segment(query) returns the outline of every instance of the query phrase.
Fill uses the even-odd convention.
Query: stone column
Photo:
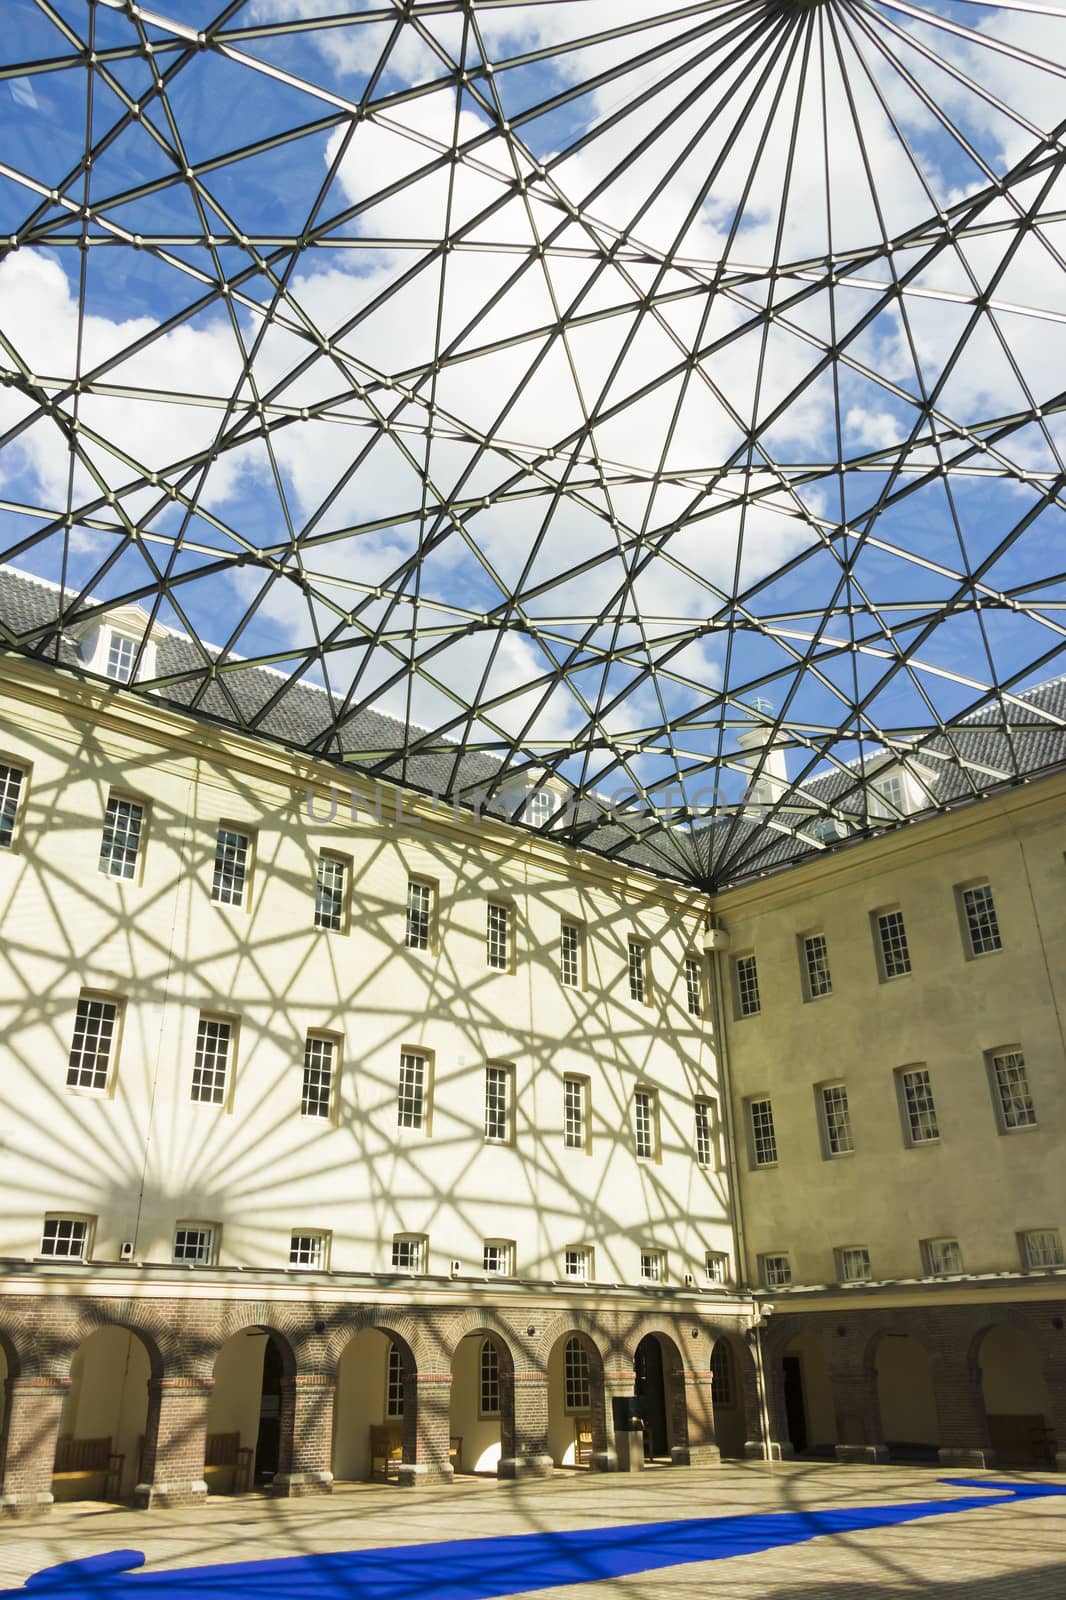
[[[398,1483],[410,1487],[429,1483],[450,1482],[455,1474],[449,1458],[450,1426],[451,1371],[421,1372],[407,1376],[403,1424],[404,1438],[404,1458],[398,1469]]]
[[[593,1451],[589,1463],[590,1471],[614,1471],[618,1469],[618,1446],[614,1428],[613,1401],[616,1397],[628,1397],[634,1394],[635,1376],[633,1368],[605,1369],[603,1380],[606,1440],[603,1451]]]
[[[142,1463],[142,1479],[134,1490],[134,1504],[143,1509],[165,1506],[185,1506],[201,1503],[208,1495],[204,1472],[208,1407],[215,1380],[205,1377],[164,1377],[151,1379],[148,1386],[148,1409]]]
[[[685,1416],[684,1421],[688,1442],[675,1444],[670,1451],[674,1465],[708,1466],[720,1464],[720,1451],[716,1440],[713,1405],[712,1375],[708,1369],[695,1372],[685,1372],[678,1382],[678,1388],[683,1398]]]
[[[9,1516],[29,1516],[48,1511],[53,1503],[52,1478],[62,1409],[71,1381],[69,1377],[11,1377],[6,1380],[5,1436],[6,1442],[0,1491],[0,1513]]]
[[[536,1368],[516,1368],[514,1375],[514,1456],[501,1458],[497,1468],[499,1478],[549,1477],[554,1469],[553,1459],[548,1447],[548,1373]]]
[[[335,1375],[311,1372],[283,1378],[281,1385],[281,1446],[278,1471],[273,1480],[272,1491],[281,1497],[299,1497],[331,1493],[333,1480],[331,1467],[333,1416],[336,1381]]]
[[[850,1463],[882,1463],[888,1460],[888,1452],[884,1439],[876,1383],[876,1373],[857,1360],[837,1359],[828,1366],[837,1435],[835,1453],[837,1460]]]
[[[753,1359],[743,1364],[742,1384],[747,1436],[744,1448],[745,1457],[751,1459],[790,1459],[794,1454],[794,1448],[788,1437],[787,1419],[784,1401],[783,1371],[780,1354],[763,1355],[762,1363],[767,1415],[766,1419],[759,1401],[757,1367],[757,1349],[750,1340]],[[767,1419],[769,1424],[769,1440],[766,1435]]]
[[[934,1386],[940,1446],[937,1455],[941,1464],[951,1468],[983,1468],[995,1465],[982,1390],[980,1369],[942,1354],[930,1360],[930,1372]]]

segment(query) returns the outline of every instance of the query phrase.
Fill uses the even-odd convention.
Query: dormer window
[[[548,822],[558,808],[558,797],[546,788],[541,788],[529,794],[524,808],[523,819],[528,826],[539,829]]]
[[[109,641],[105,675],[111,680],[121,684],[129,683],[132,676],[137,647],[136,642],[131,638],[112,632]]]

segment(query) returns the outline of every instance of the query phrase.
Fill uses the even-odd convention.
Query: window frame
[[[563,1148],[585,1154],[591,1154],[591,1085],[587,1075],[565,1072],[562,1079],[563,1095]],[[572,1141],[570,1137],[570,1115],[569,1091],[575,1089],[580,1111],[580,1141]]]
[[[592,1368],[588,1350],[579,1334],[571,1333],[566,1340],[563,1353],[563,1383],[564,1413],[569,1416],[590,1414],[592,1399]]]
[[[631,1110],[634,1154],[636,1160],[643,1164],[660,1164],[662,1156],[659,1092],[656,1087],[643,1083],[634,1085]],[[642,1118],[639,1108],[646,1101],[648,1148],[642,1151],[641,1126]]]
[[[778,1290],[790,1288],[794,1284],[790,1251],[770,1251],[759,1253],[758,1258],[760,1283],[765,1289]],[[770,1262],[784,1262],[787,1276],[771,1279]]]
[[[209,896],[211,904],[223,911],[250,913],[252,903],[254,870],[257,851],[257,832],[241,823],[220,819],[215,831],[215,847],[211,865],[211,884]],[[224,835],[245,841],[241,895],[239,899],[225,899],[216,894],[219,884],[219,872],[220,852]]]
[[[851,1117],[850,1098],[845,1080],[837,1079],[815,1084],[816,1108],[823,1160],[833,1161],[844,1159],[855,1154],[854,1130]],[[847,1148],[833,1149],[833,1126],[830,1118],[827,1096],[838,1092],[842,1094],[849,1143]]]
[[[749,1163],[750,1170],[762,1170],[775,1168],[779,1165],[780,1155],[776,1131],[776,1120],[773,1113],[773,1097],[764,1093],[747,1097],[744,1102],[746,1127],[748,1139]],[[770,1139],[773,1147],[773,1157],[763,1160],[759,1159],[759,1133],[757,1128],[756,1107],[765,1105],[770,1107],[769,1116]]]
[[[730,966],[733,995],[734,1020],[742,1021],[762,1014],[761,993],[756,952],[753,948],[737,952],[731,957]],[[749,964],[752,980],[749,984],[742,975],[742,967],[746,972]]]
[[[302,1078],[300,1104],[300,1119],[335,1127],[339,1119],[340,1088],[343,1057],[343,1037],[330,1029],[307,1029],[304,1038],[304,1049],[301,1070]],[[314,1042],[328,1043],[332,1048],[330,1067],[329,1098],[327,1113],[305,1111],[304,1107],[307,1096],[307,1083],[309,1046]]]
[[[640,1272],[639,1281],[643,1284],[651,1284],[662,1287],[668,1283],[668,1258],[666,1249],[656,1246],[641,1246],[639,1252],[639,1266]],[[648,1266],[655,1270],[647,1271]]]
[[[109,788],[106,797],[100,835],[100,846],[97,858],[97,872],[110,881],[139,887],[143,884],[145,863],[151,819],[151,804],[146,798],[120,788]],[[141,817],[134,860],[134,871],[130,876],[105,870],[103,865],[105,840],[108,828],[108,813],[112,803],[140,808]]]
[[[717,1250],[704,1249],[704,1277],[706,1282],[721,1287],[727,1287],[731,1280],[729,1253]],[[711,1269],[712,1262],[721,1267],[721,1274],[717,1275]]]
[[[424,874],[408,872],[404,911],[404,949],[414,954],[434,958],[439,950],[438,929],[439,881]],[[426,891],[428,898],[428,907],[426,911],[426,941],[424,945],[411,942],[412,916],[412,892],[415,888]],[[487,948],[487,925],[486,921],[486,952]]]
[[[717,1097],[710,1094],[702,1094],[695,1097],[693,1103],[694,1129],[694,1152],[696,1163],[702,1170],[720,1171],[719,1141],[720,1127],[720,1111]],[[701,1157],[701,1143],[706,1139],[706,1158]],[[701,1129],[701,1110],[704,1114],[702,1121],[705,1126]]]
[[[650,941],[631,934],[627,939],[627,979],[630,1003],[647,1007],[652,1004],[652,993],[650,955]]]
[[[103,676],[109,681],[121,686],[129,686],[134,680],[134,672],[141,641],[113,627],[109,627],[107,631],[108,635],[103,660]],[[129,670],[123,677],[112,671],[112,658],[116,653],[122,656],[121,646],[129,646]]]
[[[695,1021],[702,1021],[706,1013],[706,986],[705,979],[706,963],[696,952],[688,951],[683,958],[682,970],[686,993],[686,1007],[688,1015]]]
[[[1058,1270],[1066,1266],[1066,1252],[1064,1252],[1061,1228],[1054,1227],[1042,1227],[1019,1230],[1017,1237],[1019,1256],[1023,1271],[1038,1273]],[[1028,1241],[1037,1236],[1053,1237],[1058,1248],[1055,1261],[1036,1263],[1029,1259]]]
[[[913,962],[904,914],[900,905],[892,903],[869,912],[879,981],[883,983],[890,983],[913,975]],[[884,924],[891,918],[898,918],[898,926],[902,933],[901,948],[906,960],[906,966],[890,972]]]
[[[956,885],[954,891],[964,956],[967,961],[980,961],[989,956],[1001,953],[1004,947],[998,909],[988,878],[977,878]],[[994,930],[996,942],[985,949],[975,949],[975,922],[979,922],[979,918],[971,919],[967,897],[980,892],[986,893],[991,910],[991,924]]]
[[[332,1230],[316,1228],[291,1228],[290,1233],[290,1245],[288,1266],[289,1270],[300,1272],[330,1271],[330,1252],[332,1240]],[[320,1260],[316,1262],[302,1262],[293,1260],[295,1240],[317,1239],[320,1245]]]
[[[120,1061],[126,1009],[126,997],[115,993],[93,989],[81,989],[76,998],[66,1068],[67,1077],[64,1082],[65,1091],[69,1094],[90,1096],[99,1099],[108,1099],[114,1097]],[[83,1003],[109,1005],[115,1009],[107,1062],[105,1083],[99,1087],[69,1081],[79,1009]]]
[[[495,1420],[502,1417],[503,1378],[499,1344],[492,1336],[487,1335],[482,1338],[478,1351],[478,1420]],[[486,1405],[486,1396],[491,1397],[495,1392],[495,1406]],[[486,1355],[491,1350],[492,1360],[486,1362]]]
[[[801,972],[801,985],[804,1003],[814,1003],[833,996],[832,972],[828,954],[828,940],[823,930],[815,929],[797,935]],[[816,986],[816,972],[822,972],[825,987]],[[821,966],[816,953],[812,961],[812,947],[820,944]]]
[[[489,1061],[485,1063],[483,1081],[483,1144],[499,1147],[513,1146],[515,1142],[515,1119],[516,1079],[514,1063],[500,1061]],[[490,1073],[502,1072],[502,1080],[506,1085],[506,1097],[504,1118],[506,1131],[501,1135],[489,1134],[490,1094]]]
[[[382,1416],[386,1422],[402,1420],[405,1412],[406,1392],[406,1372],[403,1352],[394,1339],[389,1338],[384,1362],[385,1378]]]
[[[201,1010],[197,1015],[197,1026],[193,1048],[194,1060],[189,1095],[189,1104],[208,1106],[214,1110],[229,1113],[232,1109],[233,1098],[236,1075],[239,1020],[236,1016],[210,1010]],[[194,1093],[197,1072],[201,1070],[197,1063],[200,1047],[201,1029],[205,1023],[225,1026],[229,1029],[222,1098],[217,1100],[198,1097]]]
[[[74,1211],[49,1210],[43,1216],[39,1251],[36,1260],[43,1263],[87,1263],[92,1260],[95,1231],[97,1220],[96,1216]],[[81,1248],[79,1254],[46,1252],[44,1248],[49,1223],[74,1225],[82,1228]]]
[[[513,975],[515,970],[515,929],[516,923],[514,902],[498,898],[491,898],[486,901],[485,946],[485,963],[488,971],[502,975]],[[501,963],[492,961],[493,941],[493,911],[504,913],[505,960]]]
[[[316,852],[313,880],[314,896],[312,923],[313,931],[345,937],[350,933],[352,885],[354,872],[354,860],[349,854],[330,849],[322,849]],[[343,875],[339,926],[335,927],[319,921],[321,887],[320,872],[323,862],[329,862],[340,867]]]
[[[563,1269],[562,1277],[564,1282],[573,1282],[590,1283],[595,1282],[594,1247],[589,1245],[574,1244],[564,1248],[562,1257]],[[572,1255],[584,1257],[584,1273],[571,1272],[568,1268],[567,1257]]]
[[[423,1233],[400,1232],[392,1235],[390,1246],[390,1273],[414,1277],[428,1275],[428,1235]],[[412,1246],[416,1254],[414,1263],[406,1266],[398,1264],[395,1259],[398,1248],[406,1245]]]
[[[933,1090],[930,1068],[924,1063],[916,1062],[894,1069],[904,1142],[907,1148],[919,1148],[938,1145],[942,1140],[935,1094]],[[918,1136],[915,1131],[915,1122],[908,1094],[908,1079],[915,1078],[920,1074],[924,1074],[935,1132],[924,1136]],[[917,1107],[919,1113],[925,1108]]]
[[[516,1254],[516,1241],[493,1237],[482,1240],[482,1270],[485,1277],[490,1280],[503,1279],[511,1279],[515,1278]],[[491,1268],[487,1263],[486,1257],[491,1249],[502,1252],[504,1267]]]
[[[200,1219],[180,1219],[175,1222],[172,1237],[171,1264],[186,1267],[213,1267],[218,1266],[221,1230],[219,1223]],[[177,1258],[178,1234],[191,1232],[206,1233],[209,1242],[206,1259],[189,1260],[188,1258]]]
[[[5,845],[0,838],[0,857],[19,854],[21,848],[24,820],[32,778],[32,764],[22,759],[0,754],[0,773],[15,773],[18,779],[18,787],[12,819],[9,840]],[[7,796],[7,781],[5,777],[0,784],[0,796]]]
[[[434,1054],[425,1047],[403,1044],[400,1049],[400,1057],[396,1085],[396,1134],[400,1137],[430,1137],[432,1125],[434,1075]],[[418,1124],[401,1122],[403,1112],[405,1063],[407,1058],[416,1059],[421,1062],[422,1070],[421,1095],[421,1120]]]
[[[1019,1043],[995,1046],[984,1053],[985,1066],[989,1084],[997,1130],[1000,1136],[1011,1137],[1038,1129],[1041,1124],[1036,1111],[1025,1053]],[[1010,1088],[1001,1081],[999,1066],[1015,1057],[1020,1062],[1024,1080],[1026,1101],[1031,1115],[1028,1121],[1011,1123],[1008,1119],[1008,1111],[1004,1101],[1004,1091]]]
[[[964,1275],[966,1270],[960,1242],[956,1236],[936,1236],[919,1240],[924,1277],[941,1279]],[[934,1251],[941,1246],[953,1246],[958,1254],[958,1265],[946,1269],[942,1268],[938,1269],[934,1266]]]
[[[559,977],[561,986],[576,992],[584,991],[586,986],[585,937],[585,924],[577,918],[562,916],[560,922],[559,965]],[[565,975],[567,962],[566,935],[568,931],[572,931],[574,935],[573,957],[576,974],[574,981],[569,981]]]
[[[842,1284],[852,1284],[872,1282],[871,1258],[869,1249],[866,1245],[834,1246],[834,1259],[838,1282]],[[865,1257],[866,1271],[858,1276],[848,1273],[846,1265],[847,1257],[861,1255]]]

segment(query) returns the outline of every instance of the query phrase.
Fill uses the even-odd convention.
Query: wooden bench
[[[251,1448],[240,1446],[240,1432],[207,1434],[205,1456],[204,1477],[210,1494],[236,1494],[247,1492],[251,1486],[253,1452]]]
[[[124,1455],[113,1452],[111,1438],[78,1439],[70,1435],[61,1435],[57,1442],[51,1490],[56,1501],[91,1499],[116,1500],[120,1497]]]
[[[592,1428],[592,1420],[590,1416],[579,1416],[574,1418],[575,1435],[574,1466],[588,1468],[593,1445]]]
[[[390,1424],[370,1425],[370,1475],[372,1480],[385,1482],[397,1479],[403,1458],[403,1424]],[[462,1472],[462,1436],[452,1436],[449,1441],[449,1460],[455,1472]]]

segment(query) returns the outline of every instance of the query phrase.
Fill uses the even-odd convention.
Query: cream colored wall
[[[874,1279],[920,1277],[920,1239],[957,1236],[968,1272],[1019,1270],[1018,1230],[1057,1226],[1066,1237],[1066,1168],[1059,1157],[1066,1121],[1066,1075],[1060,1017],[1066,1012],[1066,866],[1066,783],[1058,776],[890,835],[719,898],[718,910],[735,952],[756,950],[763,1012],[728,1024],[742,1206],[751,1272],[760,1253],[790,1250],[795,1284],[834,1282],[833,1246],[864,1245],[870,1250]],[[1023,1048],[1039,1126],[1008,1134],[999,1134],[984,1053],[1011,1044]],[[941,1137],[936,1145],[905,1147],[893,1076],[895,1069],[921,1062],[931,1073]],[[954,887],[986,877],[993,891],[1005,948],[974,960],[965,957]],[[856,1149],[853,1155],[823,1160],[814,1086],[838,1078],[847,1084]],[[869,913],[896,904],[904,913],[913,972],[890,982],[879,983]],[[763,1094],[772,1097],[779,1155],[777,1167],[755,1171],[749,1166],[744,1101]],[[806,1004],[802,997],[798,935],[822,931],[828,941],[834,993]]]
[[[575,1414],[565,1410],[565,1351],[566,1337],[557,1341],[549,1355],[548,1372],[549,1425],[548,1432],[548,1449],[556,1466],[576,1466]]]
[[[816,1333],[802,1335],[790,1341],[785,1354],[799,1356],[807,1430],[807,1449],[836,1445],[837,1439],[834,1407],[826,1358],[821,1339]]]
[[[933,1383],[927,1354],[919,1341],[909,1336],[885,1336],[878,1343],[875,1358],[878,1396],[885,1439],[896,1443],[938,1445],[940,1437]]]
[[[218,1353],[213,1369],[214,1381],[208,1408],[207,1434],[240,1433],[240,1446],[255,1449],[257,1443],[262,1400],[263,1369],[267,1339],[264,1335],[250,1334],[242,1330],[227,1340]]]
[[[451,1435],[462,1439],[462,1465],[465,1472],[495,1473],[501,1453],[500,1418],[480,1418],[480,1358],[484,1335],[472,1334],[463,1339],[456,1350],[452,1364],[451,1419]]]
[[[693,1022],[685,1008],[683,957],[697,947],[704,905],[698,895],[530,840],[491,821],[453,823],[447,813],[399,822],[360,811],[353,823],[343,794],[335,821],[307,820],[303,771],[281,751],[242,742],[139,702],[133,706],[18,663],[12,670],[26,698],[8,701],[0,725],[0,755],[33,766],[19,849],[0,854],[0,1084],[21,1130],[3,1151],[0,1256],[34,1257],[46,1209],[96,1215],[95,1259],[117,1260],[121,1240],[136,1240],[136,1259],[168,1262],[176,1220],[222,1223],[221,1264],[285,1267],[293,1228],[332,1229],[335,1270],[384,1270],[393,1232],[428,1232],[431,1271],[445,1273],[452,1258],[479,1274],[484,1237],[514,1238],[519,1277],[556,1279],[568,1244],[592,1244],[600,1279],[637,1284],[642,1244],[666,1248],[673,1282],[703,1270],[704,1249],[731,1249],[725,1172],[704,1172],[693,1161],[693,1096],[716,1091],[712,1021]],[[126,997],[120,1067],[107,1097],[67,1091],[65,1078],[76,1000],[84,986]],[[190,1103],[193,1047],[201,1009],[240,1018],[235,1085],[228,1108]],[[98,873],[101,820],[111,786],[150,802],[143,881],[127,884]],[[299,1117],[303,1038],[309,1028],[334,1030],[343,1040],[343,1069],[334,1124]],[[215,832],[221,820],[257,832],[250,908],[219,907],[209,899]],[[342,936],[312,929],[314,861],[322,848],[349,853],[355,862],[351,932]],[[436,1065],[431,1136],[396,1129],[395,1098],[400,1049],[409,1044],[432,1050]],[[487,1059],[514,1063],[517,1092],[516,1141],[507,1149],[483,1143],[483,1069]],[[440,882],[438,953],[407,952],[403,940],[407,877],[413,872]],[[484,956],[486,900],[506,897],[516,908],[517,954],[514,975],[491,973]],[[562,1075],[579,1071],[591,1080],[592,1153],[562,1148]],[[633,1158],[630,1107],[636,1083],[659,1088],[663,1159],[644,1167]],[[587,927],[588,985],[582,993],[562,988],[556,968],[560,916],[579,917]],[[630,934],[651,945],[652,1004],[629,1001],[625,955]]]
[[[338,1480],[366,1480],[370,1474],[369,1427],[383,1422],[386,1393],[388,1338],[376,1330],[363,1330],[348,1344],[339,1361],[334,1418],[333,1473]]]
[[[150,1364],[146,1350],[138,1337],[119,1327],[104,1327],[91,1334],[77,1350],[71,1365],[71,1384],[64,1401],[59,1432],[80,1439],[111,1438],[111,1451],[124,1457],[119,1493],[130,1494],[137,1481],[139,1444],[146,1427]]]
[[[1045,1414],[1048,1409],[1047,1385],[1042,1373],[1039,1353],[1031,1341],[1020,1331],[1004,1325],[999,1325],[989,1330],[981,1341],[978,1357],[982,1374],[982,1385],[986,1409],[989,1414]]]

